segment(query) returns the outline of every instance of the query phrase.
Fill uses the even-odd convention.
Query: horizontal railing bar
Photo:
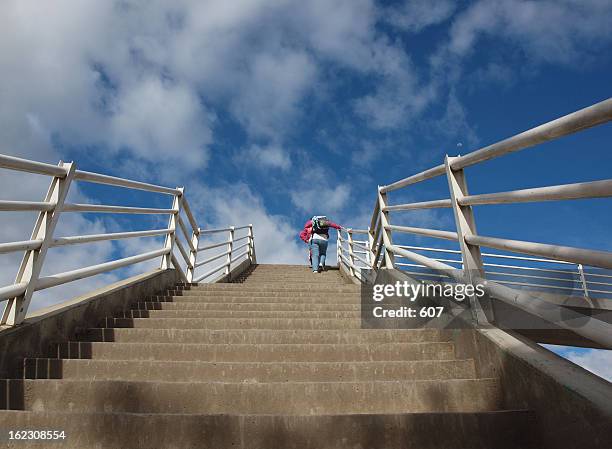
[[[446,259],[440,258],[432,258],[432,260],[435,260],[441,262],[445,262],[452,263],[461,264],[464,262],[461,260]],[[401,255],[397,257],[404,258]]]
[[[441,175],[444,175],[446,170],[444,163],[419,173],[403,179],[388,185],[380,187],[379,189],[381,193],[385,193],[405,187],[409,185],[424,181]]]
[[[452,279],[452,277],[446,274],[442,273],[435,274],[433,273],[427,273],[414,271],[404,270],[400,270],[404,273],[406,273],[421,276],[425,276],[437,278],[442,277],[447,277]],[[407,264],[398,264],[396,265],[407,266],[419,266],[421,265]]]
[[[185,196],[183,196],[181,200],[182,200],[183,211],[184,211],[187,218],[191,226],[193,231],[197,234],[199,232],[199,228],[195,219],[188,202]]]
[[[186,228],[184,223],[180,216],[180,214],[177,214],[177,221],[181,230],[190,249],[192,251],[196,252],[196,249],[192,241],[191,235]]]
[[[75,179],[79,181],[95,183],[115,186],[147,191],[166,194],[177,195],[181,195],[182,193],[180,189],[166,187],[122,178],[85,171],[79,170],[75,170]]]
[[[595,293],[608,294],[612,293],[612,292],[608,290],[608,291],[603,290],[589,289],[588,292],[591,293]],[[608,298],[598,298],[596,299],[602,300],[603,299],[612,301],[612,297]]]
[[[413,227],[400,226],[394,225],[390,225],[385,227],[385,229],[393,231],[416,234],[431,237],[444,239],[457,241],[458,237],[456,232]]]
[[[236,231],[244,229],[247,229],[251,226],[249,225],[243,225],[245,226],[234,227],[235,232]]]
[[[224,263],[226,264],[223,264],[218,267],[212,269],[195,279],[194,283],[195,282],[199,282],[207,277],[208,277],[213,274],[228,266],[230,264]]]
[[[577,248],[546,244],[505,239],[473,235],[465,235],[465,241],[469,244],[483,246],[515,252],[539,256],[581,264],[605,268],[612,268],[612,252],[597,251]]]
[[[178,238],[175,238],[175,243],[187,266],[188,267],[192,267],[192,265],[190,262],[189,258],[189,254],[184,247]]]
[[[458,203],[463,206],[472,205],[500,204],[563,200],[594,198],[608,197],[612,195],[612,180],[597,181],[553,186],[518,190],[487,194],[471,195],[458,199]]]
[[[546,123],[506,139],[460,157],[454,159],[449,163],[452,169],[457,170],[494,158],[513,152],[525,149],[541,143],[553,140],[612,120],[612,99],[608,99],[601,102]]]
[[[228,250],[224,252],[217,255],[212,256],[207,259],[206,259],[195,264],[195,267],[199,267],[206,264],[221,258],[230,254],[231,250]]]
[[[361,248],[367,251],[368,250],[369,250],[368,246],[357,242],[355,241],[353,241],[352,244],[357,247]]]
[[[105,241],[141,237],[165,235],[172,231],[168,229],[156,229],[158,230],[135,231],[114,233],[98,234],[79,236],[62,237],[53,239],[50,246],[54,247],[75,244],[80,244],[99,241]]]
[[[231,228],[227,227],[229,228],[207,229],[209,230],[200,229],[199,232],[201,234],[207,234],[214,233],[227,232],[231,230]]]
[[[22,294],[26,291],[27,286],[27,282],[21,282],[23,283],[14,284],[6,286],[0,288],[0,301],[3,301],[9,298],[13,298]]]
[[[36,291],[53,287],[106,272],[152,259],[160,256],[169,252],[166,247],[161,249],[137,255],[87,267],[40,278],[34,287]]]
[[[544,284],[526,283],[514,281],[495,280],[495,282],[500,284],[515,285],[529,287],[545,288],[552,289],[557,289],[573,291],[578,291],[582,289],[578,287],[567,287],[559,286]]]
[[[355,269],[359,267],[357,267],[351,262],[350,261],[346,256],[342,255],[341,254],[341,258],[344,263],[351,268]]]
[[[0,168],[47,175],[60,177],[64,178],[67,174],[67,169],[56,165],[28,160],[26,159],[0,154]]]
[[[367,260],[366,260],[360,256],[355,252],[353,253],[353,257],[357,259],[363,263],[368,267],[370,266],[370,265]]]
[[[250,243],[248,242],[236,247],[234,247],[232,248],[232,252],[234,252],[246,247],[250,245]],[[235,244],[235,241],[234,242]]]
[[[354,229],[351,228],[347,229],[348,234],[349,233],[356,234],[368,234],[368,232],[367,230],[359,229]]]
[[[536,258],[529,257],[508,255],[489,253],[484,253],[484,252],[480,254],[483,256],[495,258],[509,259],[529,261],[545,263],[549,263],[565,265],[577,265],[574,263],[562,260],[556,260]]]
[[[587,279],[586,283],[589,284],[599,285],[610,286],[612,287],[612,283],[602,282],[592,281],[588,281]]]
[[[599,277],[612,278],[612,275],[608,275],[602,274],[591,273],[587,271],[585,271],[584,274],[587,278],[590,276]]]
[[[531,294],[505,286],[498,282],[477,278],[470,282],[483,285],[488,293],[506,303],[518,307],[557,325],[573,331],[594,341],[608,346],[612,346],[612,338],[609,333],[608,325],[593,318],[585,325],[583,321],[585,316],[560,307],[552,309],[549,303],[542,301],[537,301]],[[392,245],[391,251],[405,256],[432,269],[447,273],[460,282],[470,283],[462,271],[415,253],[410,252]],[[582,325],[573,324],[574,319],[579,321]]]
[[[214,244],[213,244],[206,246],[200,247],[199,246],[198,251],[202,251],[216,248],[228,245],[229,242],[227,241],[223,241],[225,242],[221,242]]]
[[[66,212],[87,212],[110,213],[144,214],[174,214],[179,211],[176,209],[146,208],[109,205],[85,204],[65,204],[63,210]]]
[[[387,206],[384,209],[385,212],[392,211],[417,210],[422,209],[445,208],[451,208],[452,204],[450,199],[442,199],[440,200],[436,200],[420,202]]]
[[[0,243],[0,254],[8,253],[27,250],[34,250],[39,248],[42,244],[43,239],[37,239],[35,240],[18,241],[7,243]]]
[[[47,211],[51,210],[55,207],[55,203],[47,202],[21,201],[0,200],[0,211]]]
[[[232,262],[233,262],[246,255],[248,255],[248,250],[244,251],[241,254],[235,255],[232,254],[232,259],[231,257]]]
[[[564,282],[579,283],[581,282],[580,279],[565,279],[556,277],[544,276],[538,276],[523,274],[519,274],[503,272],[489,271],[485,271],[486,274],[498,275],[505,276],[509,276],[525,278],[536,279],[551,280]]]
[[[483,285],[488,293],[506,303],[522,309],[528,312],[540,317],[565,329],[569,330],[607,347],[612,346],[612,336],[609,331],[609,324],[564,307],[551,307],[551,303],[539,299],[527,292],[514,289],[495,281],[486,281],[483,279],[474,279],[474,283],[479,283]]]
[[[353,240],[353,243],[361,244],[363,245],[367,245],[369,242],[365,240]]]
[[[430,258],[417,253],[412,252],[398,247],[394,245],[392,245],[386,249],[390,251],[394,254],[397,254],[421,264],[428,268],[440,271],[446,272],[461,271],[452,266],[442,263]]]
[[[534,267],[526,267],[509,265],[501,264],[495,264],[483,263],[483,266],[501,268],[508,268],[522,270],[529,270],[543,272],[567,274],[567,273],[576,274],[580,273],[577,271],[560,270],[540,268]]]
[[[461,250],[456,250],[444,249],[425,247],[421,247],[406,245],[395,245],[401,248],[407,249],[424,250],[422,251],[440,252],[457,254],[461,254]]]
[[[237,238],[236,237],[233,241],[234,245],[235,243],[249,238],[249,235],[245,235],[245,236]]]
[[[608,99],[601,102],[539,126],[537,127],[452,160],[450,164],[452,169],[456,170],[512,152],[528,148],[537,144],[555,139],[612,120],[612,99]],[[445,174],[445,165],[442,164],[385,186],[378,188],[381,193],[393,191],[421,181]]]

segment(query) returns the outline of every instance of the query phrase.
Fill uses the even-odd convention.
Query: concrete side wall
[[[250,259],[246,259],[235,267],[231,269],[230,273],[215,280],[213,283],[228,283],[237,278],[241,274],[248,269],[251,265]]]
[[[545,349],[514,331],[496,328],[474,329],[471,321],[466,321],[467,329],[447,330],[447,338],[455,342],[457,358],[475,359],[477,376],[483,378],[491,377],[500,379],[505,409],[529,409],[535,411],[542,449],[608,449],[612,447],[612,384],[580,367]],[[389,270],[378,274],[384,282],[413,280],[402,273]]]
[[[494,328],[485,329],[453,331],[458,357],[475,358],[477,375],[481,377],[498,377],[501,382],[505,408],[527,408],[535,411],[543,448],[592,449],[612,448],[612,384],[545,349],[517,334]]]
[[[96,327],[105,316],[110,316],[117,312],[129,310],[131,304],[148,296],[163,291],[178,281],[176,270],[155,271],[132,277],[57,305],[39,310],[28,316],[22,324],[16,327],[8,327],[0,329],[0,378],[9,378],[19,376],[20,366],[24,357],[43,357],[48,356],[53,343],[67,340],[74,336],[78,328]]]

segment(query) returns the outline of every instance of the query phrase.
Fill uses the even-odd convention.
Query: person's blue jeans
[[[319,265],[323,267],[325,266],[326,253],[328,245],[328,241],[321,239],[312,239],[310,244],[311,248],[312,268],[313,272],[318,270]]]

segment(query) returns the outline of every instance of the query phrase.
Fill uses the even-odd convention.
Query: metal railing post
[[[383,238],[383,242],[386,248],[385,251],[385,269],[393,269],[395,266],[395,258],[392,252],[388,250],[392,245],[392,231],[386,228],[390,225],[389,218],[389,212],[385,210],[388,201],[387,198],[387,193],[383,193],[380,186],[378,186],[378,200],[380,212],[381,230]]]
[[[198,248],[199,242],[199,229],[195,229],[192,233],[191,243],[192,243],[190,250],[189,259],[190,264],[187,268],[187,280],[190,284],[193,281],[195,266],[197,259]]]
[[[445,155],[445,168],[448,182],[451,201],[463,263],[463,271],[470,283],[475,284],[474,280],[485,276],[483,262],[479,245],[471,245],[466,242],[466,236],[477,235],[476,226],[473,210],[471,206],[461,206],[458,201],[469,194],[467,184],[465,173],[463,169],[456,170],[451,168],[451,164],[454,158]],[[493,317],[492,306],[489,300],[484,299],[480,301],[474,296],[470,296],[470,304],[472,313],[472,317],[477,323],[484,324],[493,321]]]
[[[581,281],[581,283],[584,295],[587,300],[590,300],[589,295],[588,288],[585,276],[584,269],[582,264],[578,264],[578,269]]]
[[[64,163],[60,161],[59,166],[64,168],[68,171],[64,177],[55,176],[52,180],[44,201],[55,204],[52,209],[40,212],[37,219],[32,233],[31,240],[42,240],[41,246],[37,249],[26,251],[24,255],[16,277],[15,284],[27,282],[27,286],[25,292],[19,296],[8,300],[3,313],[0,323],[13,326],[21,323],[25,318],[43,266],[47,252],[52,242],[54,233],[76,170],[76,163]]]
[[[248,233],[248,237],[249,247],[248,245],[250,262],[253,265],[257,264],[257,260],[256,257],[254,240],[253,225],[249,223]]]
[[[349,258],[351,265],[349,268],[350,269],[350,273],[352,277],[355,277],[355,269],[354,271],[355,261],[353,243],[353,236],[352,229],[348,228],[350,229],[347,229],[348,241],[348,248]]]
[[[229,231],[229,235],[227,245],[228,245],[227,250],[228,253],[226,259],[226,266],[224,272],[225,275],[229,275],[231,267],[231,260],[232,256],[233,246],[235,227],[231,226]]]
[[[172,256],[176,237],[177,221],[178,215],[180,212],[180,204],[184,189],[181,187],[177,188],[181,193],[174,195],[172,206],[172,209],[176,211],[170,216],[168,226],[171,231],[166,236],[163,248],[170,251],[162,256],[160,267],[162,269],[169,269],[172,265]],[[180,266],[176,266],[174,269],[181,270]]]
[[[337,263],[339,269],[341,266],[342,261],[341,256],[341,243],[342,245],[341,236],[341,232],[340,230],[337,234],[337,239],[336,246],[337,244],[336,251]]]
[[[367,246],[366,259],[370,268],[373,268],[374,262],[375,253],[374,252],[374,230],[369,227],[368,226],[368,230],[367,237],[368,239],[366,245]]]

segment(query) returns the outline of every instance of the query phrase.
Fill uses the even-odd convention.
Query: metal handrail
[[[0,211],[47,211],[52,210],[55,206],[55,204],[50,202],[43,202],[21,201],[16,201],[0,200]]]
[[[181,195],[181,191],[176,188],[172,188],[121,178],[101,174],[78,170],[75,170],[75,180],[101,184],[127,188],[146,191],[174,195]]]
[[[158,229],[154,230],[136,231],[113,233],[95,234],[80,236],[74,236],[62,237],[53,239],[50,246],[55,247],[67,245],[80,244],[102,241],[106,241],[133,238],[165,235],[173,231],[167,229]]]
[[[39,213],[31,238],[21,241],[0,243],[0,254],[19,252],[24,252],[15,283],[0,288],[0,302],[6,301],[6,306],[0,321],[1,325],[18,325],[25,319],[34,292],[64,284],[160,257],[162,269],[174,268],[182,282],[199,282],[222,270],[228,273],[232,263],[246,255],[251,263],[256,263],[253,228],[252,224],[218,229],[201,230],[188,203],[183,187],[173,188],[122,178],[79,170],[74,163],[60,162],[57,166],[0,154],[0,169],[15,170],[51,176],[51,183],[44,201],[20,201],[0,200],[0,211],[34,211]],[[40,276],[48,249],[55,247],[105,241],[163,236],[165,240],[162,248],[133,256],[117,259],[48,276]],[[65,212],[80,213],[146,214],[169,215],[169,222],[167,228],[159,229],[54,237],[55,228],[60,215]],[[172,208],[159,208],[132,206],[93,204],[70,204],[65,201],[73,182],[88,182],[173,196]],[[228,241],[211,245],[201,245],[200,241],[206,234],[229,232]],[[221,246],[228,246],[228,250],[221,255],[206,258],[203,262],[197,262],[198,254]],[[196,268],[224,257],[228,259],[199,277],[195,272]],[[246,236],[234,240],[234,231],[248,229]],[[176,258],[175,247],[181,255],[186,267]],[[245,240],[244,244],[233,248],[233,243]],[[185,213],[187,221],[180,216],[181,212]]]
[[[395,262],[395,256],[408,259],[418,266],[449,274],[457,279],[463,279],[473,283],[475,279],[464,278],[467,271],[492,275],[499,272],[484,269],[492,267],[542,271],[538,273],[515,275],[529,279],[541,279],[552,278],[540,274],[558,271],[547,267],[524,267],[483,262],[483,257],[506,259],[537,263],[570,265],[572,276],[577,274],[585,297],[595,292],[589,285],[588,275],[583,266],[612,269],[612,252],[586,249],[477,235],[472,206],[612,197],[612,179],[471,195],[467,189],[465,168],[473,165],[608,122],[612,119],[612,98],[606,100],[462,156],[445,158],[444,163],[379,188],[368,231],[370,256],[368,260],[370,269],[391,268],[411,265]],[[571,328],[563,320],[560,308],[547,310],[538,303],[538,299],[522,291],[518,291],[500,284],[558,287],[536,282],[531,284],[488,280],[486,284],[488,292],[497,298],[535,314],[564,328]],[[457,232],[391,224],[390,213],[429,208],[452,208]],[[440,176],[446,177],[449,185],[449,198],[394,205],[388,204],[387,193]],[[401,232],[459,242],[459,250],[429,248],[393,244],[394,234]],[[572,330],[592,340],[612,347],[612,329],[609,325],[591,320],[587,325]],[[339,263],[345,264],[353,275],[354,268],[348,264],[354,256],[353,242],[348,241],[348,248],[338,246]],[[410,249],[418,251],[444,252],[461,255],[461,262],[425,256]],[[518,254],[496,254],[481,252],[481,247],[489,247]],[[458,268],[443,262],[463,265]],[[524,254],[537,257],[526,257],[517,255]],[[481,316],[474,315],[479,321]]]
[[[63,212],[109,213],[134,214],[160,214],[173,215],[178,213],[179,209],[150,208],[138,207],[134,207],[111,205],[85,204],[65,204],[63,208]]]

